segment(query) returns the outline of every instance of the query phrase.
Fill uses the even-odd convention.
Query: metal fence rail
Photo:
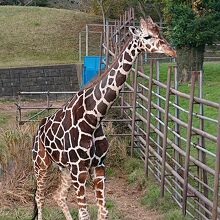
[[[166,80],[161,81],[161,76],[159,67],[161,59],[143,59],[143,55],[140,55],[135,63],[130,76],[123,89],[133,91],[133,93],[122,93],[121,98],[122,114],[131,121],[128,125],[131,131],[131,155],[138,154],[143,161],[146,175],[151,172],[161,184],[161,196],[164,196],[165,191],[168,191],[179,206],[181,207],[183,214],[187,214],[195,219],[220,219],[219,194],[220,150],[220,107],[219,103],[204,99],[202,95],[203,74],[201,70],[192,72],[192,76],[189,94],[183,92],[178,89],[177,72],[177,68],[174,64],[169,65]],[[125,25],[120,24],[125,28],[111,27],[113,35],[107,32],[102,47],[109,63],[116,57],[128,34]],[[115,44],[113,49],[108,46],[114,35],[114,30],[120,30],[120,36]],[[216,132],[210,133],[206,126],[207,124],[213,128],[217,127]],[[205,111],[207,108],[211,109],[214,116],[210,117]],[[148,66],[147,71],[144,66]],[[128,109],[123,107],[128,105]]]

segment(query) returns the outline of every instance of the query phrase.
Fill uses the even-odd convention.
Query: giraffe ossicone
[[[176,56],[176,52],[161,35],[159,31],[159,27],[149,18],[145,19],[141,19],[140,24],[140,30],[134,27],[130,27],[130,31],[132,35],[117,58],[108,70],[99,78],[83,88],[59,110],[52,115],[43,119],[40,124],[34,139],[33,148],[33,157],[35,173],[37,184],[35,199],[36,207],[33,218],[34,219],[42,220],[42,210],[44,199],[44,190],[46,175],[48,169],[52,163],[56,163],[60,167],[61,173],[61,183],[53,197],[63,212],[66,220],[72,220],[66,201],[69,189],[71,185],[75,188],[79,211],[79,220],[90,220],[86,202],[86,181],[89,175],[92,177],[98,209],[98,220],[104,220],[108,219],[108,212],[106,207],[105,192],[105,170],[104,161],[108,148],[108,142],[103,132],[101,122],[117,97],[121,89],[138,54],[144,51],[151,52],[164,53],[170,56]]]

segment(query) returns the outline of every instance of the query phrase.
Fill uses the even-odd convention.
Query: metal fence
[[[192,72],[192,77],[190,85],[185,87],[178,85],[177,78],[177,68],[170,58],[162,57],[158,58],[157,54],[143,54],[138,57],[133,67],[130,75],[122,90],[120,98],[119,105],[113,107],[121,109],[121,118],[110,120],[117,122],[125,122],[130,130],[127,134],[119,134],[131,137],[131,144],[130,148],[131,156],[138,156],[144,161],[145,172],[148,177],[150,171],[160,183],[161,189],[162,198],[167,190],[173,198],[181,208],[184,214],[188,215],[195,219],[220,219],[219,194],[220,150],[220,104],[203,99],[203,75],[202,71]],[[100,49],[100,54],[106,56],[106,67],[116,58],[126,41],[128,34],[128,26],[134,24],[134,13],[132,9],[113,24],[107,24],[105,28],[105,33],[100,34],[101,38]],[[18,122],[22,123],[33,120],[33,115],[27,119],[22,118],[22,111],[35,108],[22,105],[21,96],[16,106],[18,106],[17,116]],[[50,93],[45,92],[46,100],[44,105],[36,108],[38,114],[39,110],[46,111],[60,106],[52,106],[50,99]],[[89,28],[86,34],[86,55],[91,55],[89,48]],[[161,63],[168,67],[166,72],[161,72]],[[28,94],[24,92],[19,95],[33,95],[33,93]]]
[[[135,64],[129,79],[125,84],[123,91],[128,91],[121,94],[121,110],[125,118],[129,119],[131,122],[128,126],[131,131],[131,156],[138,155],[144,162],[145,172],[148,177],[150,171],[160,183],[161,189],[161,196],[164,196],[165,191],[169,192],[182,210],[184,215],[186,214],[195,219],[216,219],[220,218],[220,208],[218,204],[219,196],[220,142],[220,104],[203,99],[202,92],[203,75],[202,71],[196,71],[192,72],[192,77],[189,89],[189,92],[183,92],[179,87],[177,79],[177,67],[173,64],[167,64],[168,69],[166,73],[161,73],[160,68],[160,61],[164,58],[156,59],[156,54],[150,55],[149,53],[146,60],[141,54]],[[128,15],[124,15],[122,19],[114,26],[107,26],[105,36],[105,40],[102,45],[106,59],[107,66],[118,54],[128,34],[127,25],[132,24],[133,20]]]

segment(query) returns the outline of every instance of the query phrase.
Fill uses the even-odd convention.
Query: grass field
[[[97,17],[77,11],[60,9],[35,7],[4,6],[0,6],[0,67],[26,66],[63,63],[75,63],[78,59],[78,34],[85,25],[87,23],[93,23],[99,19]]]

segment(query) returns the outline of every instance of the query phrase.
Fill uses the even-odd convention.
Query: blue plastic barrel
[[[92,80],[98,74],[100,66],[101,59],[105,59],[102,57],[102,58],[99,56],[84,56],[84,63],[82,75],[82,86],[86,84]],[[105,66],[102,62],[101,67],[102,70],[103,68],[104,70]]]

